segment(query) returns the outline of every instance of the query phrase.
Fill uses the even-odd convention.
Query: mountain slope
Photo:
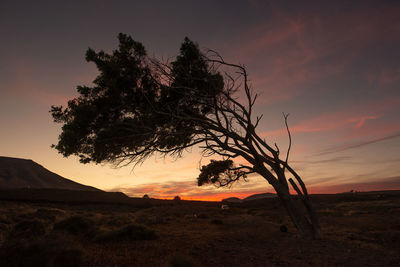
[[[83,185],[62,177],[48,170],[31,160],[7,157],[0,156],[0,189],[16,189],[21,188],[44,189],[59,189],[85,191],[102,191],[98,189],[90,186]]]
[[[277,197],[277,195],[273,193],[258,193],[260,194],[255,194],[247,197],[242,200],[247,201],[249,201],[258,199],[273,198]]]

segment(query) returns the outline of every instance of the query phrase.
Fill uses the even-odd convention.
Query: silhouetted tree
[[[67,108],[52,106],[51,111],[54,121],[63,124],[58,144],[53,146],[65,156],[77,155],[82,163],[95,162],[111,162],[117,165],[138,164],[156,153],[178,157],[188,148],[197,145],[201,148],[203,156],[220,156],[221,160],[213,160],[207,165],[202,167],[198,180],[198,186],[209,183],[221,186],[228,186],[252,173],[258,173],[273,186],[292,220],[299,231],[304,237],[319,238],[321,233],[317,218],[310,202],[306,187],[299,175],[288,164],[291,138],[285,113],[284,118],[288,132],[290,143],[286,156],[282,159],[278,145],[273,147],[256,133],[256,129],[263,117],[253,115],[253,107],[257,97],[249,87],[247,71],[244,66],[228,63],[217,53],[210,50],[204,55],[195,44],[186,37],[181,46],[179,54],[173,62],[164,62],[148,57],[142,44],[133,40],[130,36],[119,34],[119,48],[111,54],[87,49],[86,60],[95,63],[100,73],[94,81],[94,87],[78,86],[79,97],[69,101]],[[291,184],[306,208],[305,214],[289,191],[289,183]],[[243,158],[248,163],[236,165],[232,159]],[[236,96],[237,91],[244,92],[244,102]],[[287,180],[287,175],[295,177]]]

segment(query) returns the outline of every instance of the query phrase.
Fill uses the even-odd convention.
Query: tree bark
[[[308,239],[322,239],[322,232],[319,225],[317,217],[314,210],[311,208],[311,204],[309,199],[307,200],[307,204],[305,203],[307,213],[309,218],[305,215],[303,210],[296,201],[291,194],[280,186],[274,187],[283,205],[287,211],[289,216],[302,237]]]

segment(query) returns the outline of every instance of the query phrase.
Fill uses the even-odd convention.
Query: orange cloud
[[[219,201],[226,198],[235,196],[241,198],[254,194],[267,192],[270,188],[266,181],[256,182],[258,181],[251,181],[247,183],[243,182],[229,188],[217,188],[213,186],[205,186],[201,187],[197,186],[196,181],[185,181],[181,182],[175,181],[171,181],[163,183],[152,183],[144,184],[132,187],[133,186],[121,186],[110,189],[107,191],[120,191],[132,197],[141,197],[146,194],[153,198],[166,199],[172,199],[176,196],[180,196],[182,199],[191,200]]]

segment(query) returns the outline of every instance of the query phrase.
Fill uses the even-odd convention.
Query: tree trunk
[[[296,227],[302,237],[308,239],[322,239],[322,232],[319,225],[318,220],[312,208],[310,203],[304,203],[306,207],[307,212],[309,216],[309,218],[305,215],[303,211],[295,199],[293,199],[289,192],[280,188],[275,188],[282,203],[286,209],[292,221]]]

